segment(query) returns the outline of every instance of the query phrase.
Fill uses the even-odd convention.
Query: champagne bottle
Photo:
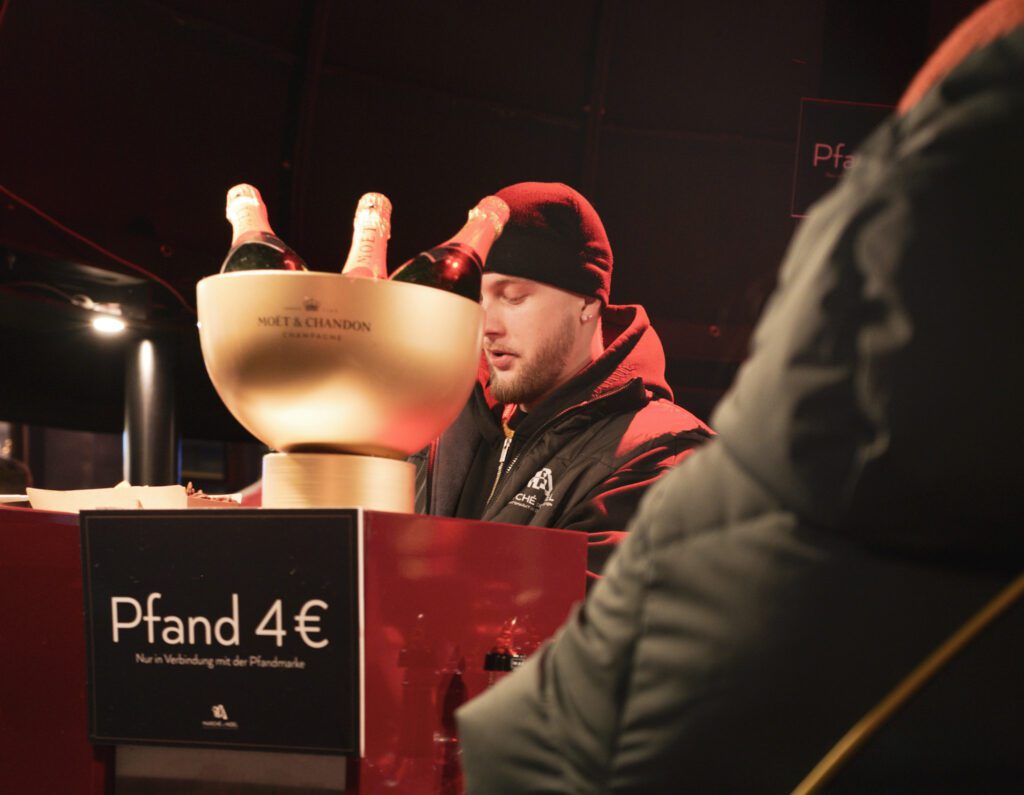
[[[268,219],[267,209],[258,190],[249,184],[238,184],[227,192],[226,215],[233,228],[232,245],[221,267],[221,273],[251,270],[274,269],[297,271],[307,271],[306,264],[298,254],[274,234]]]
[[[509,208],[503,200],[494,196],[488,196],[481,200],[469,213],[467,222],[456,235],[444,243],[418,255],[401,266],[392,274],[391,279],[425,285],[453,292],[476,302],[480,300],[482,268],[493,243],[500,234],[509,216]]]
[[[389,199],[382,194],[370,192],[363,195],[359,200],[353,220],[353,236],[351,246],[342,271],[343,275],[352,277],[382,279],[387,279],[386,252],[387,242],[390,237],[390,220],[392,205]]]

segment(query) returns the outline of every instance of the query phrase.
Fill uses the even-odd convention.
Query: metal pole
[[[171,485],[179,482],[179,450],[175,417],[174,392],[174,350],[170,340],[153,338],[139,338],[129,342],[126,355],[125,386],[124,459],[123,464],[124,478],[133,485]]]

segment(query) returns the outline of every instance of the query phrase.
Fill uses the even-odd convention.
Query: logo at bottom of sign
[[[226,708],[223,704],[216,704],[211,707],[213,720],[202,720],[201,725],[207,729],[238,729],[238,722],[230,720]]]

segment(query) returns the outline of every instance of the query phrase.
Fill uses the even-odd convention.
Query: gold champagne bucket
[[[278,451],[264,458],[263,499],[264,507],[357,507],[412,512],[414,466],[401,459],[425,446],[452,422],[470,395],[477,373],[481,347],[482,311],[477,303],[444,291],[409,283],[346,277],[335,273],[274,271],[237,271],[208,277],[197,285],[201,348],[208,373],[220,397],[237,420],[258,439]]]

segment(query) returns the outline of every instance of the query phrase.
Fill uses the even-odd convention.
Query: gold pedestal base
[[[415,465],[407,461],[360,455],[321,453],[272,453],[264,456],[262,506],[266,508],[300,508],[359,507],[367,509],[407,513],[414,512]]]

